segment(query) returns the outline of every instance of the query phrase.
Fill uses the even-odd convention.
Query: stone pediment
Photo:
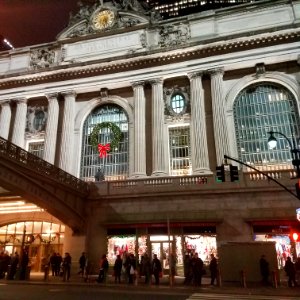
[[[62,32],[58,35],[57,39],[60,40],[70,38],[86,36],[92,34],[116,30],[131,27],[138,25],[145,25],[159,20],[161,18],[153,11],[146,10],[137,0],[121,0],[119,1],[107,2],[103,3],[102,1],[91,6],[84,5],[79,3],[80,8],[78,13],[74,15],[70,14],[69,26]]]

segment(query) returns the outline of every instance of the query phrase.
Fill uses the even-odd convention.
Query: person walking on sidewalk
[[[81,274],[83,278],[85,274],[86,263],[87,261],[85,252],[83,252],[79,260],[79,265],[80,271],[79,269],[78,275],[80,275]]]
[[[214,254],[209,255],[211,256],[211,260],[209,266],[210,273],[211,277],[211,283],[209,284],[214,285],[215,280],[217,280],[218,270],[218,265],[216,257],[215,258]]]
[[[296,280],[295,278],[296,272],[294,263],[291,261],[291,257],[287,257],[286,263],[285,264],[284,269],[288,277],[288,286],[290,287],[297,286]]]
[[[109,268],[109,264],[105,254],[103,254],[100,262],[100,270],[99,275],[97,281],[99,283],[106,283],[106,279],[108,270]]]
[[[161,263],[159,259],[157,258],[157,254],[154,254],[154,257],[152,261],[152,272],[154,276],[155,280],[155,285],[159,285],[159,280],[160,274],[162,271]]]
[[[115,283],[121,283],[121,275],[122,267],[123,263],[121,258],[120,255],[117,255],[117,257],[115,261],[114,267],[113,270],[114,268]]]
[[[70,278],[71,268],[72,259],[69,253],[67,252],[66,251],[65,256],[63,259],[63,281],[69,281]]]
[[[269,285],[269,264],[267,260],[266,259],[265,255],[262,255],[259,262],[260,264],[260,270],[262,278],[262,281],[263,285]]]

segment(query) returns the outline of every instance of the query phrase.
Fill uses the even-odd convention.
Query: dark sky
[[[0,34],[7,38],[15,48],[54,41],[59,33],[67,26],[69,18],[69,14],[71,11],[76,12],[78,11],[77,0],[0,0]]]

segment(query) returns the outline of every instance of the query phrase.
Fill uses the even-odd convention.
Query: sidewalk
[[[108,276],[106,284],[100,284],[96,282],[97,275],[92,275],[87,282],[80,275],[73,274],[68,282],[63,281],[62,277],[53,277],[50,274],[48,280],[44,281],[44,274],[32,272],[30,275],[30,280],[8,280],[4,279],[0,280],[0,284],[22,284],[55,285],[65,285],[88,286],[92,288],[108,288],[117,287],[121,289],[150,290],[157,293],[169,291],[180,293],[207,293],[224,294],[257,295],[280,296],[299,296],[300,300],[300,287],[290,288],[287,286],[287,282],[282,282],[277,288],[261,286],[259,283],[249,283],[245,289],[238,283],[225,283],[220,287],[214,286],[210,286],[210,278],[206,277],[202,278],[202,286],[200,287],[187,286],[183,285],[184,277],[175,276],[175,284],[172,286],[169,285],[169,280],[168,276],[164,276],[161,280],[159,286],[151,285],[145,285],[143,282],[143,278],[139,278],[138,283],[133,285],[129,285],[125,283],[117,284],[114,283],[114,277]]]

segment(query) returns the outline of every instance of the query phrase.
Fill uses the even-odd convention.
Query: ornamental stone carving
[[[163,94],[165,105],[165,114],[166,118],[170,119],[173,121],[178,121],[183,119],[185,115],[190,113],[190,99],[189,86],[179,87],[180,86],[175,86],[171,88],[164,88],[163,90]],[[172,98],[177,95],[181,96],[184,102],[183,108],[180,112],[176,112],[172,107]]]
[[[26,120],[26,135],[37,135],[45,131],[46,123],[48,114],[47,111],[47,107],[41,106],[28,106]]]
[[[162,47],[172,47],[184,44],[190,39],[190,29],[188,24],[181,24],[177,25],[169,25],[162,27],[159,34],[160,34],[159,46]]]
[[[30,59],[30,67],[35,70],[40,69],[48,68],[54,65],[55,57],[55,52],[47,47],[42,48],[31,50]]]

